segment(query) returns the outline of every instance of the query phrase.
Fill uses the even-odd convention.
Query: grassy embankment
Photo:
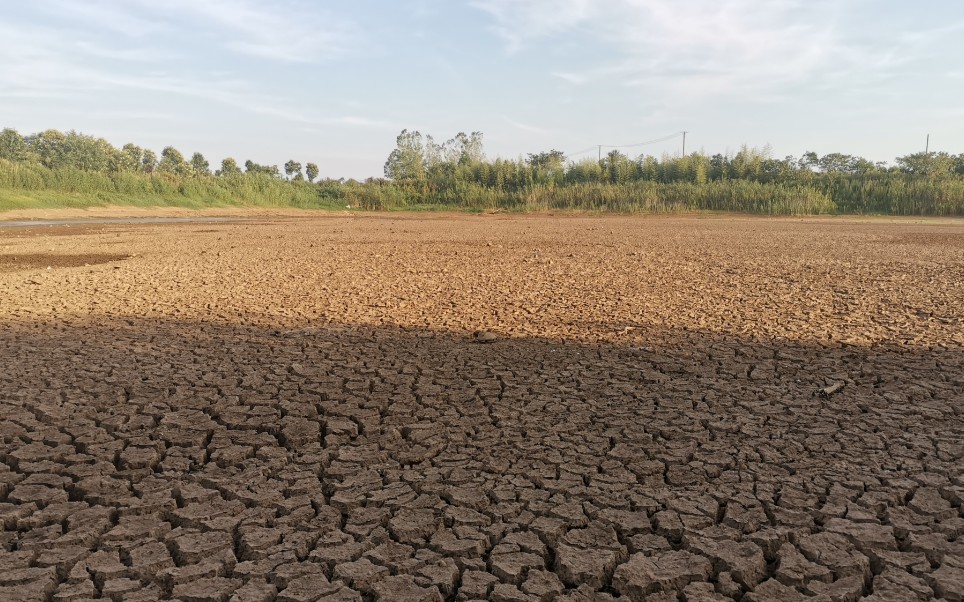
[[[149,174],[125,172],[103,173],[70,168],[51,169],[35,164],[16,163],[0,160],[0,210],[47,208],[84,208],[110,205],[143,207],[166,206],[199,209],[217,207],[240,207],[334,209],[333,200],[322,196],[316,186],[304,182],[292,183],[265,175],[240,174],[225,176],[184,177],[171,174]]]
[[[808,182],[759,182],[748,180],[709,181],[704,183],[636,181],[621,184],[599,183],[576,183],[561,185],[535,185],[516,190],[501,190],[466,182],[439,189],[431,186],[408,187],[382,182],[354,186],[343,184],[321,185],[324,195],[355,207],[374,210],[404,210],[436,207],[469,211],[500,209],[523,211],[562,210],[644,213],[697,212],[702,211],[747,213],[769,215],[867,214],[896,215],[964,216],[964,178],[933,179],[901,174],[829,177],[817,175]]]
[[[316,184],[288,181],[262,174],[241,174],[197,177],[129,172],[103,173],[70,168],[50,169],[40,165],[0,160],[0,210],[47,208],[83,208],[111,205],[144,207],[165,206],[195,209],[225,207],[288,208],[332,210],[350,207],[365,210],[428,210],[437,209],[471,211],[502,209],[512,211],[566,210],[653,213],[708,211],[780,215],[849,214],[920,215],[950,216],[964,214],[964,178],[935,179],[896,174],[828,177],[817,174],[807,182],[760,182],[748,180],[709,181],[704,183],[635,181],[620,184],[596,183],[535,184],[511,190],[458,181],[448,186],[406,186],[379,179],[368,183],[327,181]]]

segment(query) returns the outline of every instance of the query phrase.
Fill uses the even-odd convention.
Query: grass
[[[292,183],[264,175],[234,175],[222,177],[179,177],[166,174],[117,173],[107,174],[91,172],[70,168],[52,170],[39,165],[18,163],[0,160],[0,210],[44,208],[81,208],[111,205],[140,207],[165,206],[198,209],[217,207],[247,207],[325,209],[344,209],[344,204],[337,199],[323,195],[318,187],[305,183]]]
[[[193,209],[240,207],[336,210],[354,209],[388,211],[572,211],[648,213],[731,212],[768,215],[869,214],[951,216],[964,214],[964,178],[935,179],[896,174],[832,177],[821,174],[805,181],[761,182],[748,179],[710,181],[699,183],[687,181],[656,182],[642,179],[628,182],[534,183],[507,188],[454,179],[439,183],[404,184],[385,180],[311,183],[290,182],[260,173],[197,177],[125,172],[104,173],[68,168],[49,169],[38,164],[0,160],[0,210],[113,206],[147,207],[160,206]]]
[[[801,185],[767,184],[747,181],[715,182],[696,184],[683,182],[659,183],[643,181],[624,184],[573,184],[559,187],[534,185],[524,190],[508,191],[461,183],[456,189],[416,190],[382,184],[349,189],[344,197],[352,206],[365,210],[429,210],[433,209],[473,211],[538,211],[561,210],[637,213],[677,213],[703,211],[723,211],[778,215],[804,215],[833,213],[837,209],[832,200],[815,188]]]
[[[32,191],[0,189],[0,212],[23,209],[86,208],[114,206],[146,208],[153,207],[170,207],[196,210],[214,208],[246,207],[251,208],[294,208],[318,210],[345,210],[345,206],[321,199],[299,202],[253,202],[241,199],[237,200],[210,198],[189,197],[181,195],[104,193],[85,193],[50,191],[46,190]]]
[[[859,177],[826,178],[822,185],[827,194],[836,199],[840,210],[846,213],[898,215],[920,215],[943,216],[964,215],[964,178],[931,178],[902,175],[870,176]]]

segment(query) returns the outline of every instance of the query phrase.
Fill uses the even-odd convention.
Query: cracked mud
[[[346,601],[871,600],[964,600],[964,233],[959,224],[800,220],[440,216],[283,219],[259,224],[99,226],[41,236],[29,229],[0,231],[0,256],[0,276],[0,600]]]

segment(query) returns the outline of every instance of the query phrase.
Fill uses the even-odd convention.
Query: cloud
[[[129,110],[98,110],[94,111],[86,110],[82,114],[96,119],[127,120],[142,122],[157,122],[162,121],[174,123],[183,123],[188,121],[183,117],[185,116],[159,111]]]
[[[337,124],[393,131],[400,131],[405,128],[401,124],[384,120],[355,116],[345,116],[343,117],[316,121],[320,124],[325,123]]]
[[[222,35],[221,43],[227,48],[239,53],[281,61],[310,63],[330,59],[346,53],[361,32],[351,21],[319,10],[311,3],[261,3],[233,0],[167,0],[161,3],[154,0],[137,0],[145,9],[159,11],[173,19],[191,18],[198,19],[198,24]]]
[[[551,75],[574,85],[583,85],[589,83],[592,78],[586,74],[569,72],[553,72]]]
[[[86,40],[79,40],[73,43],[73,49],[90,57],[106,59],[116,61],[124,61],[140,63],[155,63],[183,58],[181,54],[175,51],[156,47],[122,48],[104,45],[100,43]]]
[[[140,38],[168,30],[168,25],[149,14],[139,14],[126,3],[122,3],[115,0],[87,0],[80,2],[73,0],[47,0],[36,2],[34,7],[47,15],[46,22],[51,24],[62,22],[69,24],[74,33],[93,30],[108,31],[126,38]]]
[[[295,63],[316,63],[342,56],[356,46],[363,32],[353,21],[317,8],[314,3],[294,0],[264,3],[247,0],[86,0],[82,2],[71,0],[45,0],[37,5],[48,16],[47,23],[62,23],[69,25],[70,39],[79,35],[109,32],[117,39],[142,41],[162,37],[169,41],[173,38],[186,39],[187,43],[194,39],[203,39],[233,53],[270,60]]]
[[[149,49],[132,56],[89,43],[64,44],[58,31],[44,28],[24,29],[0,23],[0,36],[6,43],[0,46],[0,98],[68,101],[74,104],[86,98],[113,98],[125,91],[148,93],[146,105],[165,105],[153,101],[174,96],[193,98],[292,123],[392,130],[402,129],[396,124],[355,115],[341,116],[325,116],[323,111],[308,112],[242,78],[226,73],[217,75],[208,73],[192,74],[162,68],[168,55],[160,51],[154,60]],[[146,119],[170,116],[170,112],[142,109],[135,112]],[[129,63],[118,68],[116,61],[143,61],[134,70]],[[109,59],[105,65],[90,57]],[[128,110],[122,109],[120,116],[133,114]]]
[[[903,40],[913,42],[925,44],[933,43],[936,39],[960,32],[964,30],[964,21],[957,21],[926,29],[904,32],[900,36]]]
[[[599,12],[596,0],[473,0],[468,4],[491,15],[496,23],[492,29],[507,41],[507,52],[514,53],[520,50],[527,41],[557,33],[564,32],[589,21]]]
[[[216,94],[226,81],[192,81],[188,78],[165,76],[158,70],[143,67],[132,72],[100,66],[90,56],[114,58],[116,53],[85,43],[65,44],[59,31],[37,28],[26,30],[10,25],[0,25],[0,36],[6,43],[0,46],[0,84],[8,91],[26,97],[33,95],[44,97],[53,95],[78,96],[107,89],[128,88],[144,90],[186,92],[208,90],[205,94]]]
[[[100,99],[103,105],[118,105],[115,101],[125,91],[140,92],[144,107],[158,107],[157,114],[164,113],[165,98],[177,96],[194,98],[293,123],[376,129],[397,129],[397,124],[358,115],[334,115],[320,107],[302,110],[273,86],[264,86],[264,69],[238,72],[238,62],[216,54],[219,46],[229,54],[240,54],[289,63],[321,62],[348,51],[357,33],[351,21],[321,13],[311,3],[290,0],[266,6],[249,0],[165,0],[91,0],[84,2],[45,0],[13,19],[0,23],[0,98],[68,101],[76,106],[80,101]],[[215,51],[196,57],[190,43],[199,38]]]
[[[547,135],[555,133],[551,130],[533,125],[516,121],[507,117],[503,117],[504,121],[513,127],[524,132],[542,135]]]
[[[909,47],[916,36],[908,36],[904,45],[893,49],[894,39],[864,37],[860,42],[845,34],[843,26],[857,0],[609,0],[602,2],[581,0],[472,0],[471,5],[491,16],[508,52],[520,52],[539,43],[540,51],[560,40],[589,40],[590,51],[611,56],[591,68],[555,69],[550,75],[576,86],[604,82],[638,89],[683,103],[724,95],[758,101],[782,100],[797,87],[812,84],[871,83],[915,60],[920,55]]]

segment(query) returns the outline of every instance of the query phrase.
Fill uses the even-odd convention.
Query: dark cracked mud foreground
[[[376,216],[242,224],[123,226],[0,230],[0,600],[496,600],[961,600],[964,595],[964,230],[960,224],[718,219],[415,217]],[[491,345],[475,343],[475,329],[497,335]]]

